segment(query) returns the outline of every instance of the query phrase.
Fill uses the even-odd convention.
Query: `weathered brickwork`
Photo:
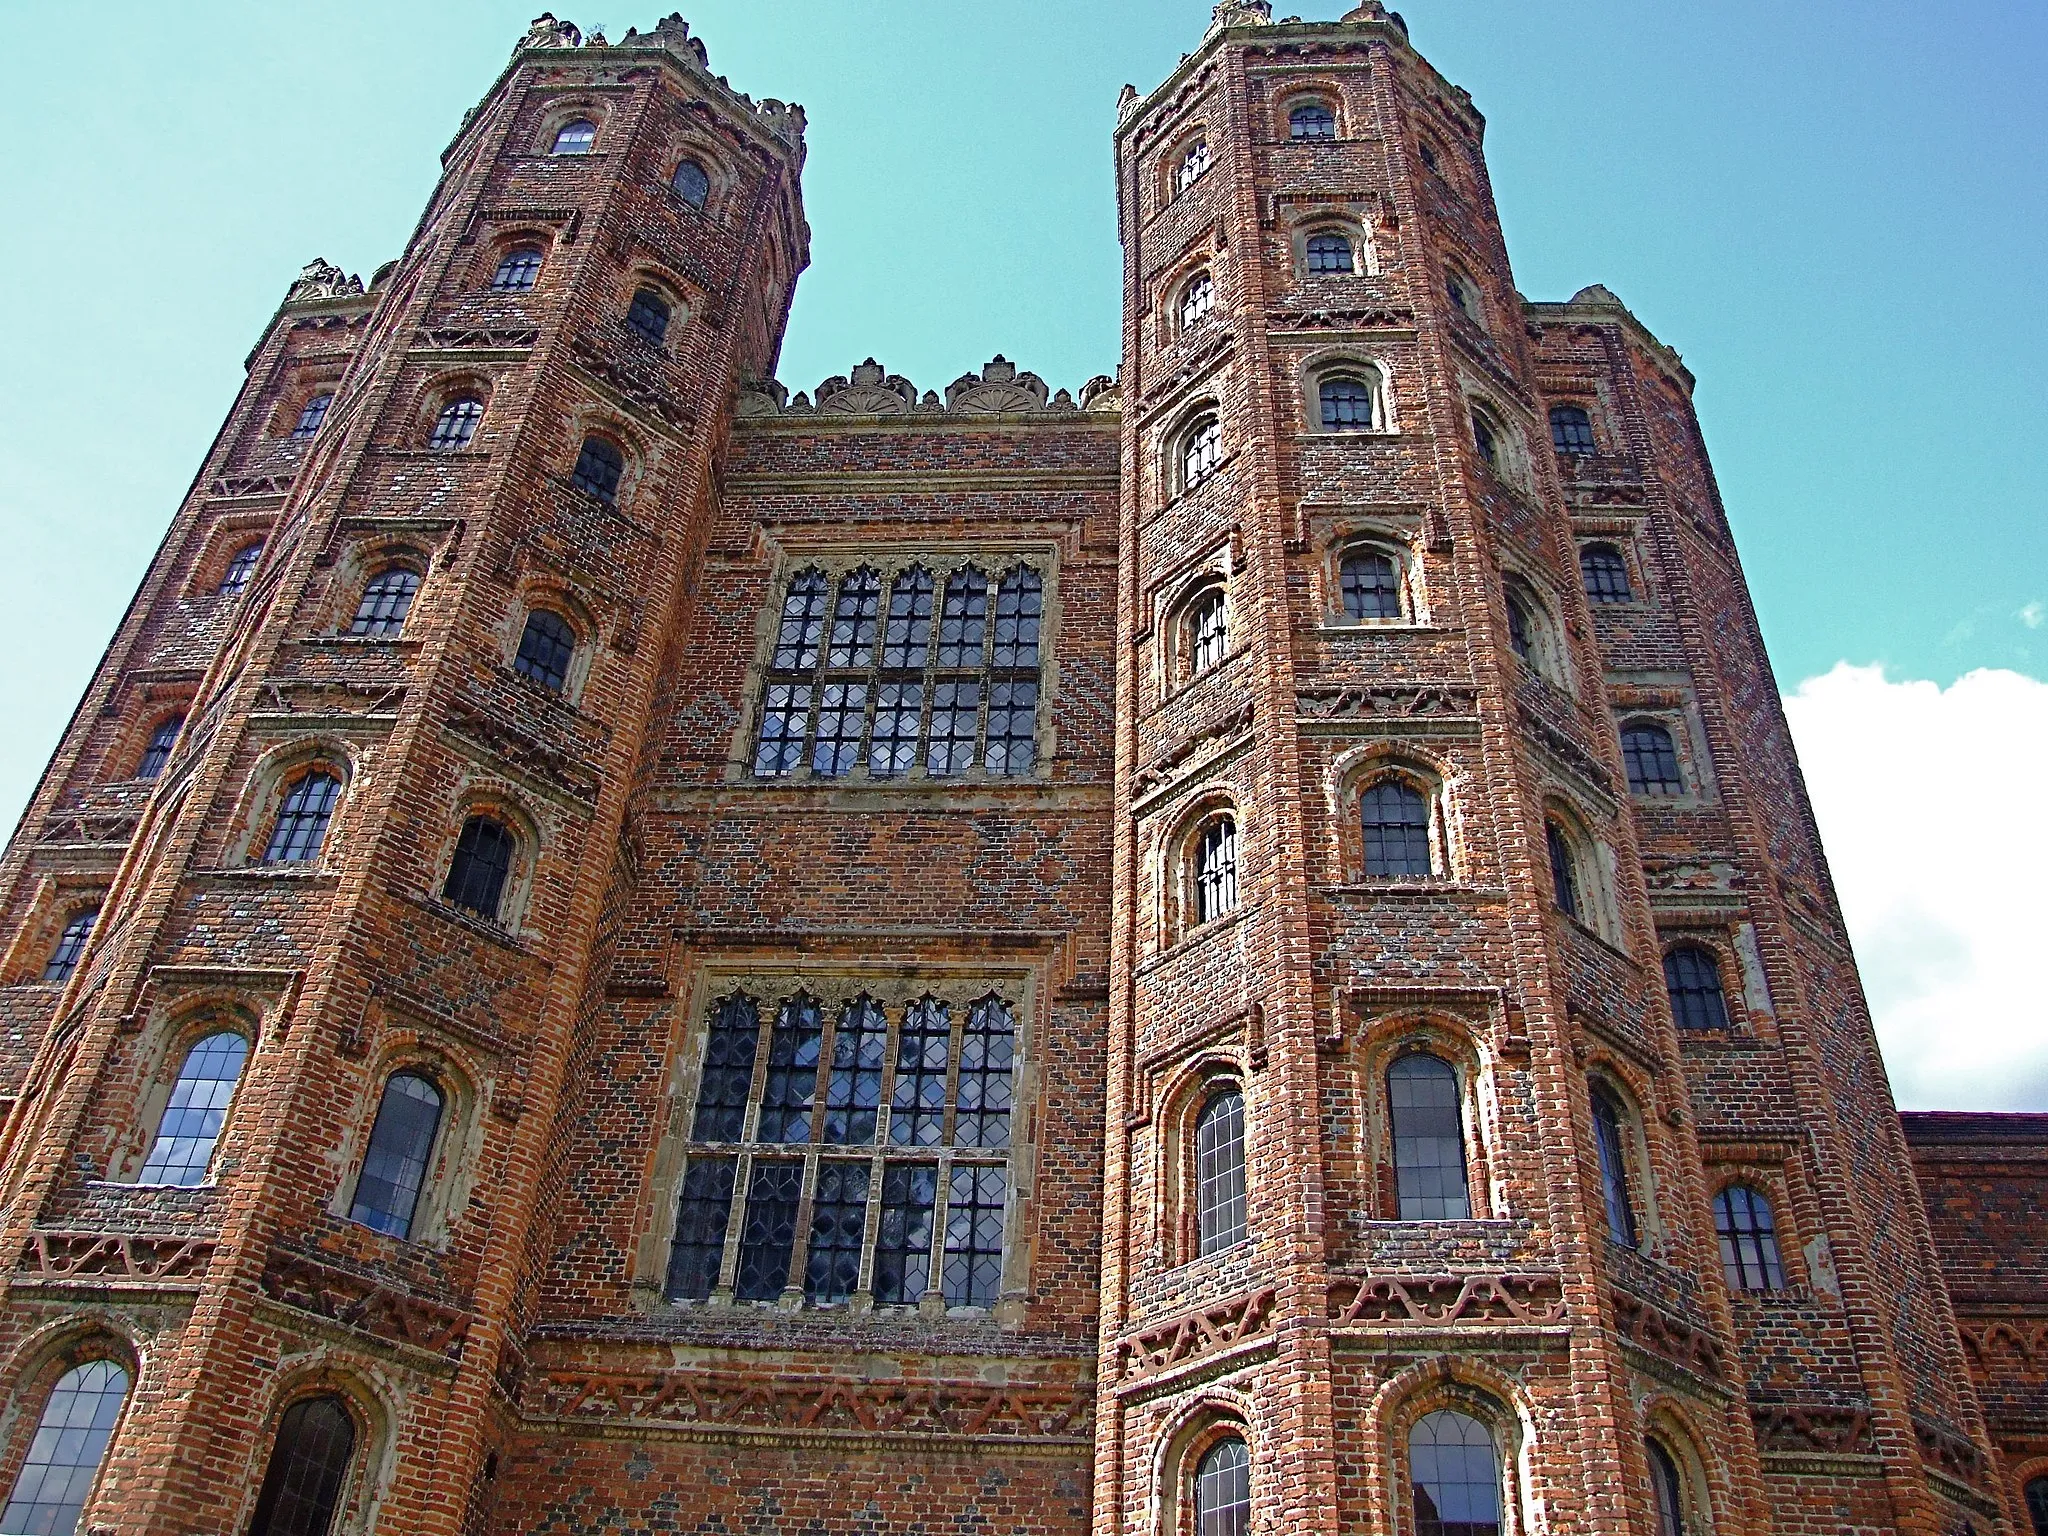
[[[0,866],[0,1078],[5,1081],[0,1483],[25,1499],[45,1408],[93,1381],[126,1390],[78,1529],[127,1536],[983,1530],[1020,1536],[1375,1531],[1583,1532],[2020,1532],[2047,1455],[2039,1117],[1897,1116],[1681,363],[1604,288],[1532,305],[1515,290],[1469,96],[1437,75],[1378,3],[1311,25],[1238,0],[1163,85],[1120,103],[1115,159],[1126,279],[1121,370],[1069,393],[998,357],[939,391],[867,362],[796,395],[773,372],[807,240],[802,110],[738,94],[677,17],[613,43],[543,16],[457,135],[414,240],[367,285],[314,263],[251,354],[249,377]],[[316,1422],[347,1444],[326,1484],[292,1456]],[[286,1524],[283,1468],[323,1509]]]

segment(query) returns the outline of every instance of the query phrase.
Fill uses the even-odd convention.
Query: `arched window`
[[[1611,1089],[1596,1081],[1591,1088],[1591,1108],[1606,1220],[1610,1236],[1623,1247],[1636,1248],[1639,1240],[1630,1192],[1626,1148],[1628,1115]]]
[[[589,153],[593,148],[596,135],[596,126],[591,120],[579,118],[563,125],[557,132],[553,140],[552,153],[558,155],[581,155]]]
[[[439,412],[428,441],[428,448],[438,450],[460,450],[468,448],[474,436],[483,413],[483,402],[473,395],[460,395],[446,402]]]
[[[1473,443],[1478,456],[1491,469],[1498,471],[1501,467],[1500,436],[1499,428],[1482,408],[1473,406],[1470,412]]]
[[[1437,1056],[1418,1052],[1400,1057],[1388,1070],[1387,1082],[1400,1220],[1465,1219],[1471,1216],[1458,1081],[1452,1065]]]
[[[94,1482],[130,1385],[128,1373],[115,1362],[101,1359],[72,1368],[59,1378],[44,1408],[25,1461],[0,1520],[0,1529],[8,1532],[73,1533]]]
[[[1612,544],[1594,543],[1583,547],[1581,551],[1582,578],[1589,597],[1594,603],[1622,603],[1633,600],[1626,560]]]
[[[1296,105],[1289,113],[1289,135],[1292,140],[1329,140],[1336,138],[1336,121],[1334,111],[1320,100]]]
[[[492,816],[480,815],[469,817],[462,827],[442,896],[451,904],[470,911],[493,923],[498,920],[501,901],[516,849],[516,837],[502,822]]]
[[[2024,1490],[2025,1504],[2035,1536],[2048,1536],[2048,1475],[2030,1480]]]
[[[1546,851],[1550,870],[1554,903],[1558,910],[1575,919],[1581,918],[1582,908],[1576,863],[1567,836],[1556,821],[1547,821],[1545,828]]]
[[[1212,274],[1206,270],[1195,274],[1182,289],[1180,309],[1180,322],[1183,327],[1190,327],[1213,310],[1215,302],[1215,286]]]
[[[615,505],[619,486],[624,468],[624,455],[617,446],[604,438],[593,435],[584,440],[571,477],[573,485],[608,506]]]
[[[419,574],[405,567],[393,566],[378,572],[366,583],[350,627],[350,634],[371,637],[393,637],[402,633],[409,610],[420,583]]]
[[[1445,291],[1452,308],[1466,318],[1476,322],[1480,319],[1477,300],[1470,287],[1456,272],[1447,270],[1445,274]]]
[[[1244,1440],[1234,1435],[1219,1440],[1203,1454],[1197,1464],[1193,1479],[1194,1536],[1245,1536],[1250,1527],[1249,1455]]]
[[[1310,275],[1355,274],[1356,266],[1352,241],[1346,234],[1335,231],[1322,231],[1310,235],[1306,241],[1304,250],[1306,270]]]
[[[1772,1207],[1765,1196],[1749,1186],[1737,1184],[1721,1190],[1714,1202],[1715,1221],[1727,1284],[1732,1290],[1771,1291],[1784,1289],[1785,1282]]]
[[[1681,1029],[1727,1029],[1729,1021],[1719,964],[1713,953],[1697,946],[1687,945],[1672,949],[1664,958],[1663,967],[1671,1008],[1676,1022]]]
[[[1237,834],[1233,817],[1221,816],[1205,824],[1198,834],[1194,851],[1194,917],[1197,924],[1207,923],[1234,911],[1238,905]]]
[[[249,1536],[327,1536],[338,1507],[354,1449],[356,1427],[339,1398],[329,1395],[303,1399],[287,1409],[280,1422]]]
[[[651,288],[642,288],[634,294],[626,316],[626,323],[630,329],[652,344],[658,345],[663,342],[672,316],[671,306],[663,296]]]
[[[1511,648],[1520,659],[1534,666],[1535,628],[1527,603],[1513,586],[1506,586],[1504,590]]]
[[[306,401],[290,434],[291,440],[305,440],[316,436],[334,399],[332,392],[324,392],[313,396]]]
[[[1220,587],[1212,587],[1200,593],[1189,606],[1184,621],[1187,668],[1190,677],[1198,676],[1222,662],[1229,653],[1228,608],[1226,592]]]
[[[1365,874],[1372,878],[1406,878],[1427,877],[1434,873],[1429,824],[1429,801],[1421,791],[1403,779],[1388,777],[1373,783],[1360,795]]]
[[[543,252],[539,246],[521,245],[506,251],[495,268],[489,287],[492,292],[525,292],[534,288],[543,260]]]
[[[1419,1419],[1409,1433],[1409,1453],[1416,1536],[1499,1536],[1502,1526],[1501,1476],[1495,1442],[1486,1426],[1470,1416],[1451,1410],[1438,1410]]]
[[[1554,407],[1548,413],[1554,449],[1561,455],[1591,455],[1597,450],[1589,413],[1581,407],[1567,405]]]
[[[153,730],[137,768],[136,778],[143,780],[152,780],[160,775],[170,758],[184,723],[184,715],[176,715],[159,722]]]
[[[372,1129],[350,1214],[352,1220],[400,1239],[409,1238],[443,1111],[443,1095],[433,1083],[416,1072],[399,1072],[388,1079]]]
[[[688,206],[701,211],[707,204],[711,188],[710,177],[704,166],[695,159],[685,158],[678,165],[672,179],[674,189]]]
[[[1212,413],[1199,418],[1183,432],[1180,459],[1183,488],[1192,488],[1207,479],[1219,466],[1222,454],[1220,418]]]
[[[76,914],[69,919],[47,961],[42,976],[44,983],[62,983],[68,981],[74,972],[93,931],[99,912],[96,907]]]
[[[1359,432],[1375,430],[1378,425],[1375,391],[1368,380],[1354,375],[1340,374],[1322,378],[1317,385],[1321,424],[1324,430],[1334,432]]]
[[[1426,168],[1432,172],[1441,174],[1439,158],[1432,142],[1426,138],[1420,138],[1417,145],[1419,157]]]
[[[1212,1095],[1195,1120],[1196,1213],[1199,1255],[1208,1255],[1243,1241],[1247,1233],[1244,1106],[1241,1091],[1231,1088]]]
[[[217,589],[219,595],[231,597],[239,596],[245,589],[258,564],[264,549],[264,541],[258,540],[240,547],[229,560]]]
[[[1683,1483],[1675,1460],[1662,1443],[1653,1438],[1646,1440],[1645,1445],[1657,1517],[1658,1536],[1686,1536]]]
[[[284,794],[261,861],[267,864],[311,862],[319,856],[341,786],[339,778],[323,769],[307,772],[292,782]]]
[[[1683,794],[1685,787],[1671,733],[1663,726],[1653,722],[1639,721],[1625,725],[1620,735],[1627,778],[1632,792],[1645,796],[1677,796]]]
[[[138,1176],[138,1183],[189,1186],[203,1183],[249,1050],[245,1037],[224,1030],[201,1039],[188,1052],[164,1109],[149,1154]]]
[[[560,692],[564,688],[575,647],[575,632],[564,617],[549,609],[536,608],[529,613],[514,661],[514,670],[553,691]]]
[[[1356,620],[1397,619],[1402,616],[1401,589],[1397,564],[1389,555],[1365,551],[1346,554],[1340,565],[1340,585],[1344,610],[1347,617]]]
[[[1205,138],[1198,138],[1185,150],[1175,172],[1175,192],[1184,192],[1203,174],[1209,169],[1211,162],[1210,150]]]

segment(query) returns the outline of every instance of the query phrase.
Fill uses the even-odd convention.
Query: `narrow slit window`
[[[1456,1073],[1449,1063],[1425,1052],[1403,1056],[1388,1070],[1388,1091],[1400,1220],[1466,1219],[1471,1215],[1459,1088]]]
[[[67,922],[49,956],[41,975],[45,984],[60,984],[68,981],[75,972],[99,917],[99,908],[94,908],[74,914]]]
[[[1183,488],[1192,488],[1209,478],[1220,466],[1222,455],[1222,438],[1220,418],[1212,415],[1200,419],[1184,434],[1180,468]]]
[[[1601,1179],[1603,1202],[1609,1234],[1617,1244],[1634,1249],[1638,1244],[1638,1233],[1631,1195],[1626,1144],[1628,1117],[1611,1090],[1596,1082],[1590,1093],[1596,1151]]]
[[[1189,280],[1182,291],[1180,309],[1180,322],[1183,328],[1191,327],[1213,311],[1216,298],[1215,284],[1212,275],[1203,270]]]
[[[1674,1459],[1661,1443],[1653,1438],[1645,1442],[1657,1512],[1658,1536],[1688,1536],[1684,1513],[1685,1504],[1682,1479]]]
[[[410,1237],[443,1113],[443,1097],[436,1086],[418,1073],[402,1072],[389,1078],[374,1123],[350,1213],[352,1220],[402,1240]]]
[[[159,776],[170,759],[185,720],[184,715],[177,715],[160,722],[153,730],[137,769],[136,777],[141,780],[153,780]]]
[[[140,1184],[194,1186],[204,1182],[248,1053],[248,1042],[240,1034],[224,1031],[199,1040],[187,1053],[158,1125],[151,1149],[137,1179]]]
[[[1196,1217],[1198,1252],[1204,1256],[1244,1241],[1247,1234],[1244,1107],[1242,1093],[1233,1088],[1215,1094],[1204,1106],[1195,1123]]]
[[[1199,676],[1220,664],[1229,655],[1229,625],[1227,593],[1219,587],[1200,593],[1189,606],[1185,622],[1189,676]]]
[[[1567,916],[1577,919],[1581,917],[1581,901],[1575,861],[1567,838],[1555,821],[1546,823],[1545,839],[1555,907]]]

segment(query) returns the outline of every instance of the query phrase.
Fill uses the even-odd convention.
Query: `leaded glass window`
[[[513,665],[514,671],[559,694],[565,686],[575,647],[575,632],[566,619],[552,610],[536,608],[529,613]]]
[[[816,778],[958,777],[981,771],[1000,778],[1027,775],[1036,767],[1045,591],[1042,573],[1027,564],[1012,565],[995,578],[974,565],[960,566],[940,579],[922,563],[889,574],[865,565],[834,578],[815,566],[796,572],[785,591],[763,691],[753,762],[756,777],[782,777],[803,769]]]
[[[1220,418],[1210,414],[1195,422],[1183,435],[1180,468],[1183,488],[1191,488],[1205,480],[1219,467],[1222,455],[1222,438]]]
[[[1317,388],[1321,424],[1324,430],[1334,432],[1361,432],[1374,430],[1377,424],[1374,389],[1365,379],[1349,375],[1322,378]]]
[[[1375,552],[1357,552],[1344,556],[1340,568],[1340,586],[1344,611],[1347,617],[1356,620],[1399,619],[1402,615],[1401,588],[1397,563],[1390,556]]]
[[[1597,448],[1589,413],[1579,406],[1559,406],[1551,409],[1549,418],[1554,448],[1560,455],[1591,455]]]
[[[202,1038],[187,1053],[164,1110],[149,1153],[138,1177],[138,1183],[191,1186],[203,1183],[248,1053],[248,1041],[240,1034],[224,1031]]]
[[[1196,837],[1193,862],[1193,917],[1196,924],[1209,922],[1234,911],[1238,904],[1237,837],[1235,821],[1223,815],[1202,826]]]
[[[651,344],[660,345],[664,340],[672,315],[671,306],[660,294],[651,289],[642,288],[635,293],[629,307],[626,317],[627,326]]]
[[[1371,878],[1426,878],[1434,873],[1429,823],[1429,800],[1418,788],[1398,778],[1384,778],[1369,786],[1360,797],[1365,874]]]
[[[231,597],[239,596],[246,587],[256,568],[264,549],[264,542],[259,540],[247,544],[236,550],[225,569],[217,590],[219,595]]]
[[[1629,722],[1621,731],[1621,742],[1626,774],[1632,792],[1638,795],[1667,797],[1683,795],[1685,787],[1672,735],[1665,727],[1654,722]]]
[[[535,286],[543,258],[541,248],[534,246],[520,246],[507,251],[501,258],[494,271],[489,287],[493,292],[523,292],[531,290]]]
[[[1488,1427],[1468,1415],[1451,1410],[1438,1410],[1419,1419],[1409,1433],[1409,1455],[1416,1536],[1498,1536],[1502,1528],[1502,1489],[1497,1449]]]
[[[1470,1211],[1459,1084],[1453,1067],[1437,1056],[1419,1052],[1400,1057],[1388,1070],[1387,1085],[1400,1220],[1468,1219]]]
[[[1785,1281],[1773,1210],[1768,1199],[1752,1187],[1736,1184],[1722,1190],[1714,1201],[1715,1222],[1726,1280],[1731,1290],[1772,1291],[1784,1289]]]
[[[1201,592],[1189,606],[1185,620],[1188,673],[1191,677],[1200,675],[1221,663],[1229,653],[1228,603],[1225,591],[1218,587]]]
[[[1474,447],[1480,458],[1490,469],[1498,470],[1500,466],[1500,454],[1498,430],[1484,412],[1474,409],[1471,413],[1471,428]]]
[[[290,434],[291,440],[305,440],[316,436],[335,397],[331,392],[324,392],[313,396],[306,401]]]
[[[1535,642],[1534,637],[1535,629],[1526,601],[1510,586],[1504,593],[1508,620],[1511,649],[1524,662],[1534,665]]]
[[[1249,1454],[1244,1441],[1234,1435],[1219,1441],[1205,1452],[1197,1463],[1193,1479],[1194,1536],[1247,1536],[1250,1526]]]
[[[320,1396],[295,1402],[282,1417],[249,1536],[327,1536],[340,1502],[355,1444],[355,1425],[338,1397]]]
[[[1575,919],[1581,917],[1581,903],[1576,864],[1567,837],[1555,821],[1548,821],[1545,827],[1545,840],[1552,885],[1553,901],[1558,910]]]
[[[1353,274],[1356,270],[1352,240],[1346,235],[1332,230],[1311,234],[1305,243],[1306,268],[1309,275]]]
[[[672,185],[685,203],[700,211],[706,206],[711,188],[710,178],[704,166],[696,160],[687,158],[679,163],[672,179]]]
[[[177,715],[162,721],[154,728],[138,766],[136,777],[142,780],[152,780],[160,775],[170,758],[184,723],[185,716]]]
[[[401,634],[420,583],[419,574],[405,567],[391,567],[374,574],[365,586],[350,625],[350,633],[359,636],[385,638]]]
[[[497,922],[503,895],[518,843],[512,831],[495,817],[481,815],[468,818],[462,827],[443,892],[443,898],[452,905],[466,909],[491,922]]]
[[[1653,1438],[1645,1442],[1657,1515],[1658,1536],[1686,1536],[1683,1485],[1675,1460],[1662,1444]]]
[[[435,1085],[417,1072],[400,1072],[388,1079],[374,1123],[350,1212],[352,1220],[401,1239],[409,1238],[443,1113],[443,1096]]]
[[[1327,104],[1319,101],[1300,104],[1289,113],[1289,133],[1292,140],[1327,140],[1336,138],[1336,121],[1334,112]]]
[[[1665,955],[1663,966],[1668,995],[1675,1021],[1681,1029],[1706,1029],[1725,1030],[1730,1024],[1719,964],[1712,952],[1693,945],[1676,947]]]
[[[67,922],[49,956],[42,974],[43,983],[58,984],[68,981],[74,973],[95,926],[99,912],[96,907],[73,915]]]
[[[1209,169],[1211,162],[1210,150],[1205,138],[1197,138],[1184,152],[1175,172],[1175,186],[1177,192],[1184,192],[1203,174]]]
[[[1596,1153],[1601,1177],[1603,1202],[1609,1234],[1619,1244],[1633,1249],[1639,1243],[1631,1196],[1626,1145],[1628,1116],[1611,1089],[1597,1082],[1590,1091]]]
[[[1617,548],[1610,544],[1595,543],[1583,546],[1580,557],[1583,581],[1589,597],[1594,603],[1623,603],[1631,601],[1633,597],[1626,560]]]
[[[865,1292],[882,1305],[913,1305],[936,1285],[949,1306],[991,1306],[1001,1295],[1018,1031],[1017,1007],[998,992],[890,994],[871,988],[828,999],[800,989],[766,1007],[744,990],[720,998],[710,1008],[668,1272],[670,1298],[707,1300],[723,1283],[737,1300],[776,1300],[794,1283],[812,1304],[829,1305]]]
[[[2037,1477],[2028,1482],[2024,1491],[2025,1504],[2035,1536],[2048,1536],[2048,1477]]]
[[[571,485],[608,506],[615,505],[624,469],[624,455],[616,445],[604,438],[593,435],[584,440],[571,476]]]
[[[438,414],[428,441],[428,447],[435,450],[454,451],[468,449],[484,411],[481,400],[473,396],[460,396],[445,403]]]
[[[323,770],[314,770],[301,775],[286,788],[262,858],[265,864],[312,862],[319,857],[341,787],[338,777]]]
[[[553,141],[552,152],[557,155],[581,155],[591,153],[596,135],[596,125],[588,119],[576,119],[562,126],[557,132]]]
[[[1203,271],[1196,274],[1181,291],[1180,322],[1183,327],[1192,326],[1213,310],[1216,296],[1214,279],[1209,272]]]
[[[62,1374],[47,1400],[11,1495],[0,1518],[0,1532],[66,1536],[75,1531],[124,1403],[131,1382],[125,1368],[104,1358],[79,1365]]]
[[[1232,1087],[1212,1096],[1196,1118],[1194,1129],[1195,1205],[1199,1254],[1206,1255],[1242,1242],[1247,1234],[1245,1119],[1242,1092]]]

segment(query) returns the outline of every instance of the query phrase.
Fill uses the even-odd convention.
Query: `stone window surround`
[[[205,600],[219,598],[218,588],[235,556],[251,543],[268,541],[274,522],[273,513],[238,513],[219,515],[206,529],[199,553],[193,563],[184,594],[188,598]]]
[[[1525,614],[1536,632],[1529,636],[1532,655],[1525,659],[1516,655],[1516,661],[1547,683],[1571,697],[1577,697],[1576,672],[1571,663],[1571,651],[1560,615],[1566,611],[1555,586],[1532,575],[1530,568],[1508,558],[1501,559],[1501,601],[1503,605],[1503,633],[1506,625],[1505,612],[1506,593],[1512,589],[1521,599]],[[1505,654],[1515,656],[1511,647]]]
[[[1348,347],[1320,349],[1300,361],[1298,394],[1303,414],[1301,432],[1313,438],[1343,440],[1370,440],[1397,435],[1400,429],[1395,400],[1394,374],[1390,365],[1379,355]],[[1320,389],[1326,378],[1334,376],[1354,377],[1366,384],[1373,394],[1375,426],[1368,430],[1341,430],[1323,427]]]
[[[1591,1116],[1591,1094],[1596,1084],[1607,1089],[1622,1112],[1623,1157],[1636,1238],[1635,1253],[1658,1263],[1670,1262],[1677,1235],[1663,1218],[1650,1106],[1655,1102],[1653,1085],[1612,1051],[1596,1045],[1589,1053],[1582,1082],[1580,1111]],[[1603,1191],[1594,1132],[1588,1119],[1587,1142],[1595,1157],[1585,1170],[1585,1188],[1597,1207]],[[1604,1224],[1603,1208],[1595,1210],[1595,1235],[1611,1239]]]
[[[459,1047],[420,1028],[402,1027],[387,1038],[371,1066],[361,1075],[358,1098],[339,1157],[344,1172],[326,1206],[330,1217],[347,1222],[359,1187],[371,1132],[391,1077],[407,1071],[428,1079],[442,1095],[442,1112],[414,1210],[410,1237],[401,1238],[360,1227],[373,1236],[359,1240],[445,1251],[452,1245],[452,1229],[465,1210],[484,1141],[476,1069]],[[402,1015],[395,1022],[408,1026]]]
[[[262,753],[248,771],[239,800],[227,824],[231,830],[221,860],[222,867],[247,869],[253,872],[274,869],[297,873],[334,871],[336,850],[346,844],[353,790],[362,766],[360,750],[336,735],[324,734],[277,741]],[[303,862],[268,866],[262,858],[286,792],[304,773],[327,771],[340,781],[340,788],[329,815],[317,857]]]
[[[264,1041],[259,1009],[253,1001],[212,999],[184,1004],[153,1022],[136,1043],[132,1112],[113,1121],[128,1128],[106,1163],[104,1176],[107,1183],[136,1186],[188,1055],[201,1040],[222,1033],[239,1034],[249,1047],[216,1138],[204,1180],[184,1188],[207,1188],[219,1183],[218,1172],[238,1133],[237,1119]]]
[[[515,939],[535,940],[540,936],[527,931],[524,922],[534,889],[541,857],[550,840],[550,821],[535,813],[525,797],[502,777],[471,772],[465,774],[436,846],[427,896],[430,904],[445,911],[450,909],[444,894],[462,828],[473,816],[487,816],[499,822],[514,838],[514,855],[502,889],[495,920],[460,908],[467,918],[496,927]]]
[[[1234,1438],[1243,1442],[1249,1455],[1254,1509],[1258,1508],[1258,1486],[1263,1480],[1258,1438],[1252,1433],[1253,1405],[1228,1389],[1212,1385],[1198,1393],[1196,1401],[1177,1414],[1159,1438],[1152,1482],[1157,1491],[1152,1536],[1198,1536],[1195,1515],[1194,1483],[1201,1460],[1221,1442]]]
[[[1504,1220],[1509,1216],[1493,1183],[1488,1124],[1493,1092],[1490,1076],[1492,1053],[1466,1021],[1439,1009],[1409,1007],[1367,1014],[1353,1058],[1362,1109],[1357,1130],[1363,1164],[1372,1172],[1367,1219],[1418,1227],[1429,1223],[1400,1221],[1387,1073],[1399,1058],[1418,1053],[1433,1055],[1451,1067],[1458,1084],[1470,1221]]]
[[[1655,1440],[1671,1460],[1678,1475],[1688,1536],[1711,1536],[1716,1530],[1712,1497],[1713,1481],[1699,1447],[1704,1441],[1687,1414],[1667,1391],[1657,1391],[1644,1402],[1641,1412],[1644,1441]],[[1639,1446],[1638,1453],[1644,1455],[1647,1472],[1647,1451]],[[1651,1509],[1655,1509],[1655,1493],[1651,1489]]]
[[[393,1428],[406,1417],[369,1374],[343,1355],[325,1348],[312,1351],[273,1392],[270,1409],[247,1445],[248,1462],[241,1481],[243,1501],[228,1529],[246,1529],[263,1485],[285,1412],[302,1400],[325,1396],[337,1398],[353,1422],[356,1437],[327,1536],[366,1536],[375,1529],[378,1506],[391,1481],[395,1451]]]
[[[22,922],[0,968],[0,985],[62,985],[41,980],[47,961],[71,920],[87,910],[99,910],[104,917],[104,904],[108,891],[105,875],[52,875],[47,875],[39,882],[26,919]],[[83,966],[73,969],[75,979]]]
[[[0,1507],[12,1496],[56,1385],[70,1370],[99,1361],[109,1361],[126,1372],[129,1384],[122,1410],[109,1437],[109,1451],[126,1426],[126,1417],[143,1382],[144,1353],[126,1330],[129,1324],[116,1313],[87,1316],[74,1314],[30,1337],[20,1349],[5,1387],[9,1413],[0,1447]]]
[[[1469,859],[1464,834],[1464,821],[1453,792],[1460,776],[1449,762],[1407,740],[1374,739],[1346,749],[1328,766],[1325,793],[1337,834],[1341,884],[1423,890],[1456,885],[1465,876]],[[1398,779],[1423,795],[1429,809],[1429,838],[1432,868],[1429,876],[1396,877],[1365,874],[1361,798],[1372,786],[1389,779]]]
[[[1350,115],[1346,94],[1341,84],[1332,78],[1313,78],[1304,80],[1289,80],[1273,95],[1274,107],[1270,127],[1277,144],[1341,142],[1350,135]],[[1291,135],[1291,115],[1296,108],[1318,104],[1329,110],[1335,119],[1335,140],[1297,141]]]
[[[1254,1226],[1250,1218],[1256,1199],[1252,1169],[1259,1106],[1253,1090],[1253,1077],[1233,1051],[1205,1050],[1160,1085],[1154,1137],[1158,1197],[1152,1200],[1156,1261],[1162,1270],[1171,1270],[1209,1256],[1200,1253],[1196,1200],[1199,1186],[1195,1137],[1196,1122],[1209,1101],[1220,1092],[1235,1090],[1244,1098],[1247,1243]]]
[[[1500,1481],[1501,1536],[1531,1536],[1531,1528],[1521,1508],[1519,1470],[1527,1453],[1524,1425],[1538,1421],[1515,1383],[1486,1363],[1463,1356],[1437,1356],[1408,1367],[1377,1390],[1379,1432],[1387,1449],[1394,1513],[1388,1527],[1401,1536],[1414,1536],[1410,1435],[1415,1423],[1435,1411],[1450,1410],[1474,1419],[1490,1432]]]
[[[1324,539],[1318,573],[1322,588],[1322,627],[1343,630],[1432,627],[1423,563],[1419,551],[1421,519],[1407,519],[1406,528],[1379,518],[1344,519],[1332,525]],[[1347,557],[1378,553],[1394,562],[1402,612],[1394,618],[1351,618],[1344,609],[1342,567]]]

